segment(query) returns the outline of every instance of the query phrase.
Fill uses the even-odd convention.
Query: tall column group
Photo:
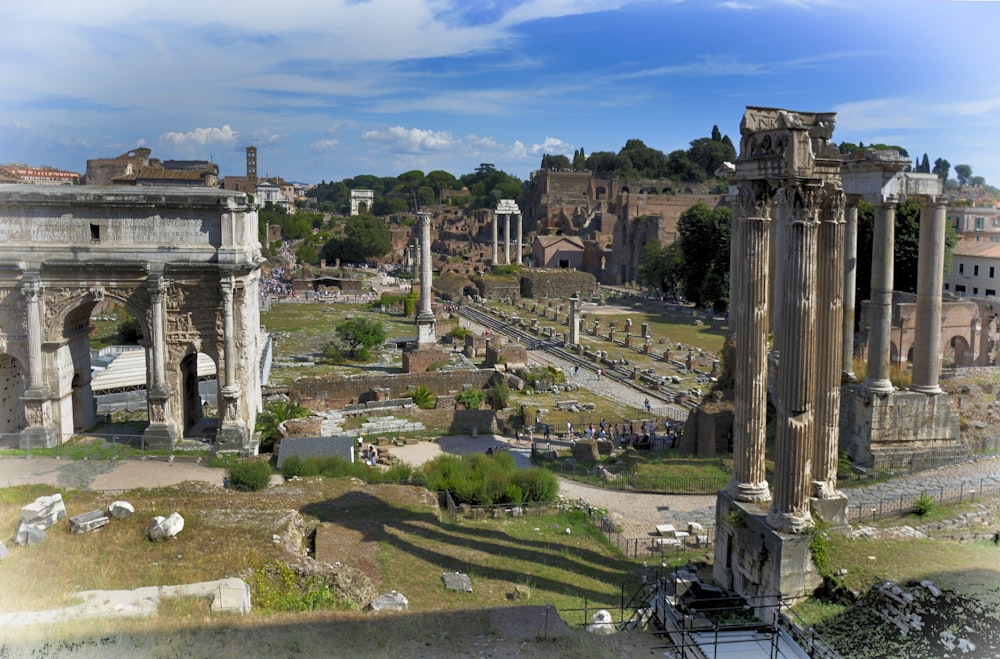
[[[492,251],[493,265],[498,265],[498,229],[497,225],[499,216],[504,216],[504,259],[503,264],[511,264],[511,218],[514,217],[516,222],[514,229],[516,244],[516,250],[515,263],[519,265],[522,263],[522,217],[521,212],[514,200],[506,199],[501,199],[494,212],[492,227]]]

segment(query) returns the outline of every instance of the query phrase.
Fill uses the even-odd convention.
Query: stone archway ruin
[[[260,358],[265,342],[259,331],[259,269],[262,261],[257,235],[257,213],[244,194],[218,190],[158,188],[47,188],[1,185],[0,198],[0,378],[12,384],[0,403],[0,416],[11,419],[0,432],[19,432],[21,446],[52,447],[66,440],[78,428],[92,425],[96,419],[90,383],[90,313],[99,302],[111,299],[128,310],[141,325],[147,366],[146,394],[149,423],[144,433],[147,447],[172,447],[192,425],[192,405],[185,405],[185,358],[202,351],[218,364],[220,422],[215,445],[222,450],[248,449],[261,403]]]

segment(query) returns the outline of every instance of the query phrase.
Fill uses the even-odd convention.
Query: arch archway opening
[[[180,379],[182,388],[180,399],[183,406],[183,436],[214,438],[219,426],[219,392],[216,363],[208,354],[198,352],[189,354],[180,361]]]
[[[73,425],[77,432],[94,427],[107,429],[109,423],[115,431],[126,431],[140,435],[148,425],[148,412],[146,397],[149,374],[148,367],[149,355],[145,329],[137,317],[125,306],[113,299],[82,305],[67,316],[67,327],[71,317],[87,309],[89,328],[85,350],[79,344],[70,349],[74,357],[74,372],[71,385],[73,404]],[[85,353],[88,358],[86,362],[80,357]]]

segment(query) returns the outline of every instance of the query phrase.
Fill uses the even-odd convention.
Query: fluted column
[[[152,365],[152,383],[154,388],[162,390],[165,386],[165,345],[163,299],[165,290],[163,279],[157,279],[147,287],[151,299],[152,347],[153,356]]]
[[[223,315],[224,363],[225,387],[230,389],[236,382],[236,362],[234,315],[233,304],[235,284],[235,278],[227,275],[221,282],[221,288],[224,306]]]
[[[739,215],[735,220],[734,242],[738,264],[731,263],[731,268],[738,274],[733,289],[736,322],[734,360],[735,413],[734,418],[734,468],[728,491],[734,499],[742,501],[765,501],[771,498],[765,475],[765,452],[766,430],[769,243],[770,226],[768,186],[763,182],[741,182],[738,203]]]
[[[511,264],[510,255],[510,245],[511,229],[510,224],[511,216],[510,212],[505,214],[504,231],[504,256],[505,254],[504,264]]]
[[[777,341],[781,360],[777,377],[777,420],[774,493],[768,523],[778,531],[797,533],[805,531],[812,523],[809,505],[811,482],[811,464],[816,418],[816,363],[816,258],[818,223],[816,219],[820,187],[814,184],[794,182],[784,186],[785,255],[777,267],[783,271],[783,286],[775,303],[781,306],[782,330]]]
[[[867,375],[864,385],[868,390],[877,393],[890,393],[894,390],[890,380],[890,356],[893,282],[895,203],[887,201],[875,206],[875,219],[873,235],[871,286],[869,313],[870,318]]]
[[[829,183],[824,187],[817,244],[816,359],[816,405],[817,415],[812,462],[813,495],[819,498],[828,498],[836,494],[839,441],[840,406],[843,329],[844,261],[842,256],[845,239],[844,194],[838,183]]]
[[[516,264],[521,266],[522,260],[522,215],[519,213],[515,214],[516,222],[515,226],[516,244]]]
[[[28,371],[29,381],[26,388],[30,390],[43,389],[42,360],[42,335],[39,297],[41,289],[38,279],[25,277],[21,291],[25,300],[28,347],[29,367]]]
[[[921,204],[918,263],[917,306],[912,384],[910,390],[929,394],[942,392],[940,385],[942,293],[945,247],[946,207],[944,198],[927,200]]]
[[[858,198],[849,198],[846,205],[844,235],[844,254],[843,275],[844,279],[843,302],[843,325],[841,377],[853,382],[856,378],[853,368],[854,350],[854,335],[857,265]]]
[[[492,222],[492,260],[491,265],[494,266],[498,265],[498,213],[494,212]]]

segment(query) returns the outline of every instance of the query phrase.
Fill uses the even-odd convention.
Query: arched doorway
[[[214,436],[218,423],[218,385],[216,364],[208,354],[191,352],[182,359],[179,366],[182,389],[181,399],[183,404],[183,435]]]
[[[963,336],[955,335],[947,342],[943,357],[943,366],[947,367],[966,366],[972,365],[974,361],[974,355],[968,342]]]

